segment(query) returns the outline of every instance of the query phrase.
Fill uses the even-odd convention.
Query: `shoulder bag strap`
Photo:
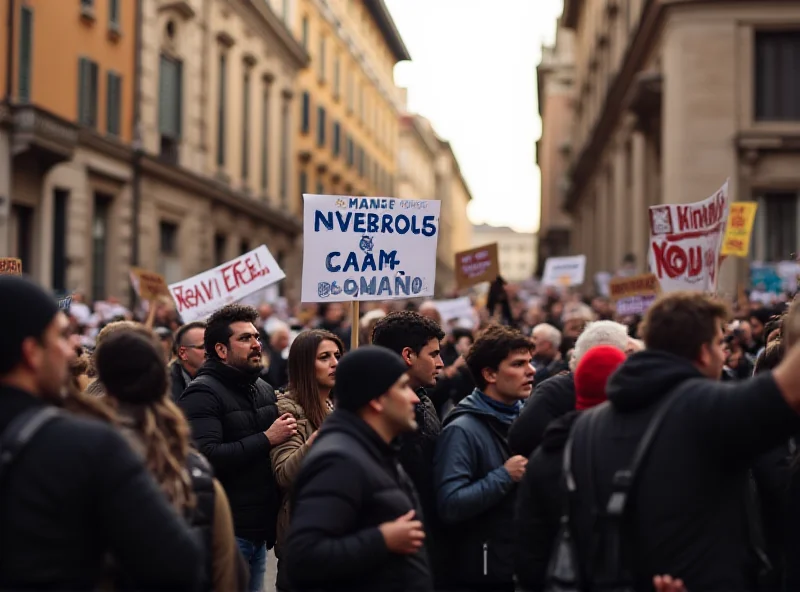
[[[0,481],[7,470],[20,453],[45,424],[62,414],[58,408],[50,406],[29,409],[18,416],[9,424],[0,437]]]

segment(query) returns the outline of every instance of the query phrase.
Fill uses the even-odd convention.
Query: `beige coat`
[[[274,474],[282,495],[282,503],[279,513],[276,527],[277,533],[277,540],[275,548],[276,556],[281,557],[281,546],[288,532],[289,524],[289,491],[298,474],[303,459],[309,448],[307,441],[319,426],[314,426],[306,416],[302,407],[292,398],[291,393],[282,393],[278,395],[277,405],[280,415],[290,412],[297,422],[297,433],[284,443],[271,449],[271,462]]]

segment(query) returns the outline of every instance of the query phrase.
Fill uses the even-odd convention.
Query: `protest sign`
[[[16,258],[0,258],[0,275],[22,275],[22,263],[20,259]]]
[[[58,300],[57,303],[59,309],[65,311],[69,311],[70,306],[72,301],[72,295],[70,295]]]
[[[610,299],[615,303],[617,313],[623,316],[643,314],[655,300],[660,292],[660,285],[655,274],[650,273],[631,277],[614,277],[609,284]]]
[[[467,318],[471,319],[475,314],[472,303],[469,297],[461,297],[461,298],[442,300],[434,300],[433,303],[442,318],[442,321],[446,323],[451,320],[456,319]]]
[[[131,269],[131,279],[135,289],[141,299],[150,301],[158,298],[161,296],[170,296],[171,294],[165,279],[162,275],[143,269],[135,267]]]
[[[716,291],[721,245],[729,208],[728,181],[712,196],[702,201],[688,204],[672,204],[649,207],[651,234],[649,245],[649,260],[651,272],[655,273],[664,292],[683,290],[710,292]]]
[[[190,278],[169,285],[169,291],[176,304],[177,310],[185,323],[204,319],[218,309],[227,304],[238,301],[252,293],[262,289],[285,278],[285,274],[279,267],[266,246],[261,246],[228,262]]]
[[[583,284],[585,277],[586,255],[577,255],[579,256],[561,257],[551,257],[546,260],[545,267],[542,279],[542,285],[547,286],[569,287]]]
[[[457,253],[455,257],[455,270],[456,282],[458,289],[464,289],[485,282],[493,282],[499,274],[498,247],[497,242]]]
[[[730,210],[725,233],[721,250],[721,254],[740,257],[747,257],[749,252],[750,241],[757,209],[757,202],[735,202],[730,205]]]
[[[302,284],[302,302],[362,301],[431,296],[434,289],[440,205],[440,201],[313,195],[304,195],[304,246]]]

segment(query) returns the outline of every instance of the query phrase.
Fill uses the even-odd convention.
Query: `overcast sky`
[[[451,142],[473,197],[469,212],[472,222],[509,226],[520,231],[532,231],[539,227],[539,174],[534,157],[534,144],[541,130],[536,103],[535,68],[540,58],[542,41],[551,42],[555,33],[555,19],[561,12],[562,0],[386,0],[413,61],[397,65],[395,75],[397,84],[409,88],[409,110],[428,117],[441,137]]]

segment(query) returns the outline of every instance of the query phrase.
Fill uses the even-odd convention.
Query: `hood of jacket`
[[[515,418],[519,416],[519,406],[517,406],[516,417],[512,418],[493,407],[483,399],[482,393],[476,388],[473,392],[460,402],[445,418],[443,425],[447,425],[459,416],[467,414],[482,416],[487,417],[506,425],[510,425]]]
[[[253,386],[260,377],[260,373],[250,374],[228,365],[214,359],[210,359],[205,362],[198,372],[196,377],[205,375],[209,375],[215,378],[221,382],[235,389],[238,388],[248,389]]]
[[[580,411],[572,411],[553,420],[547,427],[543,435],[541,444],[541,448],[546,451],[562,451],[566,445],[568,439],[573,425],[581,413]]]
[[[335,409],[327,418],[319,430],[318,437],[318,443],[332,433],[345,433],[360,442],[377,460],[390,466],[394,465],[392,459],[396,459],[398,451],[397,446],[386,443],[377,432],[355,413],[344,409]]]
[[[648,407],[687,380],[704,377],[689,360],[667,353],[654,350],[644,350],[629,357],[610,378],[606,388],[608,400],[615,409],[624,412],[632,412]]]

